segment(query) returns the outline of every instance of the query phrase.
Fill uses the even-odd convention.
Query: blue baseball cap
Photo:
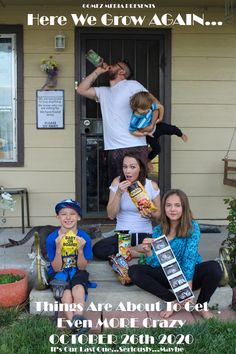
[[[55,207],[55,211],[57,215],[61,209],[66,208],[71,208],[75,210],[80,216],[82,216],[82,212],[80,204],[76,201],[71,199],[66,199],[59,202]]]

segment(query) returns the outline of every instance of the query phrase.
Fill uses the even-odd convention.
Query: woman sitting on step
[[[218,262],[214,261],[203,262],[198,252],[198,248],[200,239],[200,230],[197,222],[193,219],[186,194],[182,190],[169,190],[163,197],[161,211],[160,224],[154,228],[152,238],[148,238],[144,239],[142,245],[138,246],[139,250],[146,255],[146,265],[132,265],[129,269],[129,275],[134,284],[167,302],[176,302],[176,298],[174,292],[170,291],[171,286],[161,266],[157,256],[152,248],[152,242],[164,234],[167,238],[174,254],[189,285],[191,290],[201,289],[197,301],[200,304],[208,303],[210,299],[217,287],[221,278],[222,272],[221,268]],[[170,317],[173,313],[172,306],[168,306],[168,310],[160,312],[161,317],[166,318]],[[207,309],[198,312],[202,317],[208,319],[214,315]],[[161,259],[158,253],[162,265],[166,260]],[[178,267],[177,261],[174,265]],[[166,266],[165,273],[168,274]],[[190,301],[186,299],[184,303]]]
[[[152,231],[152,220],[158,220],[160,213],[160,191],[157,184],[149,179],[147,179],[147,170],[145,164],[137,153],[138,152],[129,152],[124,155],[120,176],[114,179],[110,187],[109,202],[108,200],[107,211],[109,219],[116,219],[116,230],[130,230],[132,234],[131,243],[132,246],[142,243],[143,240],[151,235]],[[127,191],[127,188],[136,181],[140,181],[144,187],[149,197],[157,208],[156,212],[149,213],[146,209],[138,210],[132,201]],[[115,235],[102,240],[96,243],[93,248],[93,252],[96,257],[107,261],[108,256],[118,253],[118,237]]]

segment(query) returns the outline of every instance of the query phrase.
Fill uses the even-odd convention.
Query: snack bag
[[[61,256],[62,254],[62,266],[63,270],[65,268],[76,267],[76,260],[78,253],[78,249],[79,243],[77,235],[73,232],[72,231],[68,231],[62,239],[61,241],[62,245]]]
[[[128,273],[128,271],[129,267],[127,262],[124,257],[119,254],[115,255],[109,256],[109,262],[112,268],[115,272],[119,274],[118,278],[122,285],[128,285],[132,283],[132,281],[129,276]]]
[[[152,212],[158,210],[148,196],[141,182],[137,181],[136,181],[129,187],[128,188],[128,192],[133,202],[138,209],[139,210],[143,208],[145,208],[149,209],[149,212]]]
[[[132,259],[131,254],[129,250],[128,249],[131,245],[131,235],[129,231],[130,230],[115,230],[115,233],[118,237],[118,253],[122,256],[128,261]]]

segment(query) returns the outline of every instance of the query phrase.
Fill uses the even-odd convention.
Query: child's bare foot
[[[209,310],[207,311],[201,310],[203,311],[199,311],[198,313],[202,318],[207,319],[215,318],[215,315],[210,311]]]
[[[173,310],[168,310],[170,311],[166,310],[164,310],[160,312],[160,316],[165,319],[166,319],[172,316],[174,312]]]
[[[177,303],[177,301],[173,301],[172,303],[171,301],[171,305],[170,309],[167,310],[167,309],[160,312],[160,315],[161,317],[166,319],[172,316],[174,312],[173,307],[173,305]]]
[[[182,134],[181,139],[185,142],[189,141],[188,140],[188,136],[186,134]]]

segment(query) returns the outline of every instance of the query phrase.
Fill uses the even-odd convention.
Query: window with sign
[[[24,144],[23,127],[23,94],[22,43],[22,31],[20,26],[0,26],[0,109],[0,166],[23,166],[23,148]]]

